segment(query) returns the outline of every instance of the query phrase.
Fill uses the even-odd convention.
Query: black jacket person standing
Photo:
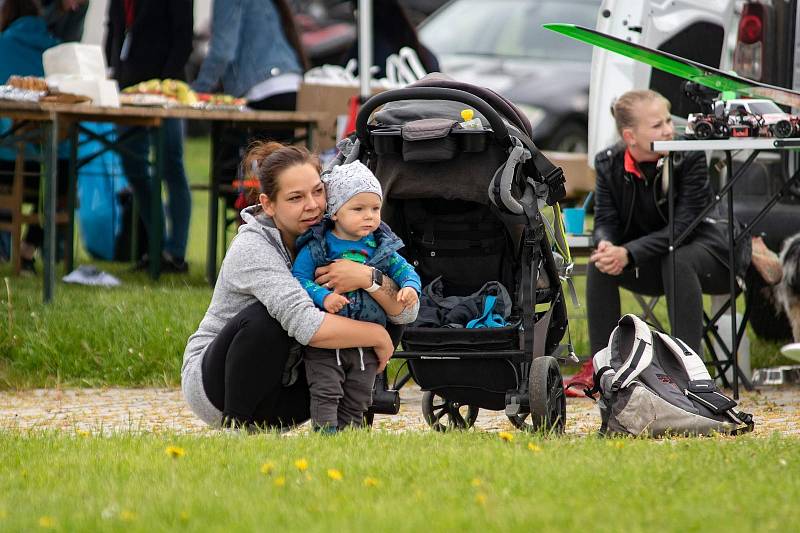
[[[171,79],[186,80],[185,67],[192,50],[193,24],[193,0],[110,0],[108,15],[105,49],[107,60],[121,89],[148,79]]]
[[[149,79],[170,79],[185,80],[185,66],[192,49],[193,21],[193,0],[111,0],[109,5],[106,44],[106,58],[121,89]],[[183,162],[184,122],[179,119],[165,119],[162,126],[164,137],[164,176],[169,198],[166,211],[169,231],[165,236],[162,252],[162,271],[185,272],[189,269],[184,259],[188,242],[191,211],[191,196]],[[126,175],[132,186],[145,221],[149,220],[151,209],[161,209],[150,204],[152,182],[150,169],[143,158],[122,153],[122,162]],[[152,139],[138,135],[125,144],[132,153],[145,156],[149,153]],[[129,128],[120,127],[120,134]],[[141,261],[140,266],[146,265],[146,261]]]

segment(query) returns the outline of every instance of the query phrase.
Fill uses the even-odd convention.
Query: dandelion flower
[[[48,516],[41,516],[38,521],[38,525],[43,528],[51,528],[55,527],[55,521],[52,517]]]
[[[476,493],[475,499],[476,503],[480,505],[486,505],[487,495],[481,492],[477,494]]]
[[[364,486],[369,487],[374,487],[378,486],[379,482],[376,478],[370,477],[366,477],[363,481]]]
[[[514,437],[515,436],[511,433],[506,431],[500,431],[498,435],[500,439],[504,441],[509,442],[513,441]]]
[[[86,437],[90,436],[90,432],[86,430],[78,429],[76,431],[76,435],[80,437]]]
[[[620,440],[615,440],[617,441],[612,441],[608,442],[608,446],[618,449],[620,449],[624,448],[625,444],[624,442]]]
[[[279,476],[274,479],[274,485],[278,487],[282,487],[286,484],[286,480],[284,476]]]
[[[473,478],[471,481],[471,484],[473,487],[477,487],[481,486],[482,482],[481,479],[477,478]]]
[[[338,481],[343,479],[343,475],[341,471],[337,469],[328,469],[327,472],[328,477],[333,480]]]
[[[176,459],[184,456],[186,452],[183,448],[171,445],[165,449],[165,453],[171,457]]]
[[[542,451],[542,448],[538,445],[532,442],[528,442],[528,449],[534,453],[538,453]]]
[[[127,510],[122,510],[119,516],[120,520],[126,522],[130,522],[134,521],[137,517],[137,516],[134,512]]]
[[[183,522],[188,522],[190,516],[188,512],[184,510],[179,513],[179,519]]]
[[[301,458],[294,461],[294,465],[299,471],[303,472],[307,470],[308,468],[308,462],[305,458]]]
[[[265,475],[271,475],[274,471],[275,465],[271,462],[266,462],[262,464],[260,468],[260,472]]]

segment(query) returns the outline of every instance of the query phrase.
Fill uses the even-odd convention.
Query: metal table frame
[[[675,236],[674,197],[674,180],[670,178],[668,186],[668,206],[670,234],[670,244],[669,248],[672,264],[672,281],[673,291],[677,290],[677,284],[675,266],[675,251],[689,236],[705,217],[723,198],[727,195],[729,220],[734,220],[733,188],[762,150],[800,149],[800,139],[755,138],[751,139],[698,140],[659,141],[651,143],[651,150],[659,152],[669,152],[667,163],[669,175],[673,176],[673,153],[677,151],[703,151],[720,150],[725,152],[728,174],[728,180],[711,202],[679,236]],[[748,238],[751,230],[788,191],[796,183],[800,183],[800,170],[786,181],[781,189],[770,200],[738,236],[734,236],[734,225],[729,222],[727,231],[729,250],[729,288],[731,323],[731,361],[733,380],[732,386],[734,399],[739,399],[739,386],[740,372],[738,362],[738,350],[740,340],[745,333],[744,320],[741,329],[736,326],[736,300],[735,247],[743,238]],[[732,152],[741,150],[754,150],[734,173]],[[674,329],[676,312],[674,300],[670,304],[670,322]],[[718,320],[727,310],[726,306],[713,318]]]
[[[306,145],[312,150],[314,139],[314,130],[324,117],[319,113],[310,112],[211,110],[184,108],[166,108],[130,107],[110,108],[81,104],[65,104],[0,101],[0,117],[29,121],[39,125],[42,132],[42,169],[44,196],[43,228],[44,232],[43,260],[44,266],[43,301],[48,304],[54,298],[55,284],[55,251],[56,173],[59,129],[66,127],[71,140],[70,157],[70,186],[68,207],[72,210],[75,204],[75,178],[79,167],[110,149],[125,151],[121,145],[128,137],[111,141],[81,128],[80,122],[111,122],[119,125],[140,126],[156,129],[157,141],[155,158],[151,163],[155,168],[156,186],[151,188],[153,206],[161,205],[163,166],[163,136],[161,125],[163,120],[169,118],[210,121],[214,124],[223,122],[233,127],[265,129],[304,129]],[[216,277],[216,257],[219,183],[212,165],[209,169],[209,233],[207,274],[210,284],[214,284]],[[149,273],[155,280],[160,274],[161,242],[163,230],[163,215],[161,209],[153,208],[147,225],[149,232]],[[80,160],[77,155],[78,132],[90,135],[104,145],[103,149]],[[15,142],[11,132],[0,136],[0,142]],[[72,245],[74,231],[72,222],[68,230],[68,245]],[[73,261],[68,253],[68,264]]]
[[[56,113],[35,103],[19,102],[0,102],[0,116],[19,122],[6,132],[0,132],[0,145],[10,145],[16,148],[15,144],[20,141],[30,142],[31,138],[28,133],[18,134],[25,124],[38,126],[42,153],[40,159],[41,167],[40,171],[44,179],[44,211],[41,215],[44,237],[42,252],[43,260],[43,301],[48,304],[54,297],[56,244],[55,239],[55,218],[57,194],[55,177],[57,162],[59,122]]]

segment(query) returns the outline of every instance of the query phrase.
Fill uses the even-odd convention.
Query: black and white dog
[[[784,243],[780,255],[783,273],[782,279],[776,288],[776,296],[790,322],[795,343],[800,343],[800,233],[788,238]]]

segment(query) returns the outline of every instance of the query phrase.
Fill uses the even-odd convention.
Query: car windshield
[[[459,0],[449,5],[428,20],[420,29],[420,39],[436,54],[479,55],[579,61],[590,62],[593,47],[542,28],[542,24],[556,22],[577,24],[591,28],[595,27],[599,3],[573,0],[550,1],[518,0]]]
[[[761,115],[765,114],[784,113],[784,111],[773,102],[767,101],[762,102],[751,102],[748,104],[750,109],[752,113]]]

